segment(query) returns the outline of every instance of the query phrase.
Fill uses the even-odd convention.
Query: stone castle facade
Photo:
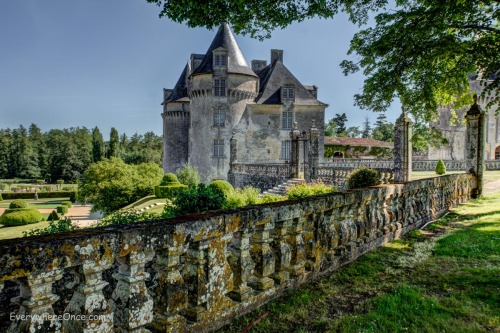
[[[163,168],[165,172],[174,172],[185,163],[197,167],[204,183],[217,179],[227,179],[230,160],[230,140],[238,143],[232,158],[239,163],[282,163],[289,160],[291,151],[290,132],[296,122],[301,132],[309,129],[313,121],[317,124],[323,124],[326,105],[317,99],[317,87],[303,85],[283,64],[283,50],[271,50],[270,64],[263,60],[253,60],[249,67],[228,25],[224,24],[219,29],[206,54],[191,54],[189,61],[173,89],[164,89],[163,114]],[[320,125],[319,143],[319,157],[324,155],[324,133]]]
[[[440,112],[438,120],[431,125],[435,127],[441,131],[448,141],[448,143],[438,148],[429,148],[427,158],[431,160],[443,159],[444,160],[465,160],[465,115],[468,108],[452,111],[450,107],[440,107]],[[498,107],[494,107],[487,110],[486,122],[485,126],[486,130],[486,141],[484,155],[484,159],[489,160],[500,159],[500,118],[495,115],[497,111]],[[471,78],[470,83],[471,90],[480,95],[484,86],[481,80]],[[478,103],[480,109],[486,111],[486,105],[494,98],[491,96],[479,96]]]

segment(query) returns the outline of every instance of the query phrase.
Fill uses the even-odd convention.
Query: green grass
[[[269,315],[253,327],[251,332],[453,332],[500,332],[500,192],[478,200],[474,200],[458,207],[445,217],[430,225],[423,231],[412,231],[404,238],[372,252],[328,277],[307,284],[230,323],[220,332],[239,332],[263,313],[268,311]]]
[[[163,198],[158,198],[154,195],[150,195],[145,197],[144,197],[133,203],[122,208],[121,210],[126,210],[130,209],[134,210],[138,210],[142,208],[146,207],[155,203],[165,202],[167,200]],[[153,211],[156,207],[154,207],[147,211]],[[163,210],[163,205],[159,206],[158,207],[161,207],[160,211]]]
[[[433,171],[413,171],[411,176],[412,180],[424,179],[425,178],[437,177],[438,175]],[[486,182],[488,182],[500,179],[500,170],[496,170],[492,171],[485,171],[484,176],[485,183]],[[447,170],[446,175],[463,173],[466,171],[448,171]]]

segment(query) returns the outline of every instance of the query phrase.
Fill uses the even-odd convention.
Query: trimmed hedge
[[[173,198],[177,196],[178,194],[183,192],[187,190],[188,186],[178,183],[166,186],[155,186],[155,196],[159,198]]]
[[[445,164],[441,158],[437,163],[435,169],[436,174],[441,175],[447,174],[446,173],[446,168]]]
[[[230,192],[234,190],[233,186],[227,181],[225,180],[216,180],[214,181],[207,186],[210,188],[218,189],[221,191],[227,196]]]
[[[179,182],[176,175],[172,173],[165,173],[162,180],[160,184],[160,186],[166,186],[174,184],[179,184]]]
[[[347,180],[347,184],[349,189],[355,189],[360,188],[377,185],[380,183],[380,175],[378,171],[373,169],[367,168],[361,168],[354,171],[348,175]]]
[[[57,213],[62,214],[64,214],[68,212],[68,207],[64,205],[60,205],[56,207],[57,211]]]
[[[0,195],[0,201],[3,201],[3,198],[1,194]]]
[[[50,214],[47,220],[50,221],[55,221],[60,219],[58,214],[57,214],[56,210],[53,210]]]
[[[71,202],[76,202],[76,191],[58,191],[56,192],[38,192],[38,199],[47,198],[60,198],[69,197]],[[2,195],[4,200],[25,199],[34,199],[34,193],[29,193],[24,192],[20,193],[9,192],[5,193],[5,191]]]
[[[67,206],[68,208],[72,208],[72,202],[70,201],[63,201],[59,204]]]
[[[14,200],[9,204],[9,208],[12,209],[17,209],[28,208],[28,203],[26,201],[22,200]]]
[[[25,208],[23,209],[10,209],[5,211],[0,218],[0,224],[7,226],[17,226],[35,223],[42,221],[43,217],[41,213],[37,210],[33,208]]]

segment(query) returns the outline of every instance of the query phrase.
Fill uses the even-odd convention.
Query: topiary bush
[[[67,206],[68,208],[72,208],[72,202],[70,201],[63,201],[59,204]]]
[[[4,212],[0,218],[0,224],[7,226],[17,226],[35,223],[42,221],[43,217],[41,213],[37,210],[33,208],[19,208],[17,209],[9,209]]]
[[[218,189],[221,191],[227,196],[230,192],[234,190],[233,186],[227,181],[225,180],[216,180],[214,181],[207,186],[210,188]]]
[[[9,208],[11,209],[28,208],[28,203],[26,201],[22,200],[14,200],[10,203]]]
[[[57,213],[62,214],[66,214],[68,211],[68,207],[64,205],[60,205],[56,207],[57,211]]]
[[[156,197],[159,198],[167,198],[171,199],[175,197],[180,193],[184,191],[188,188],[188,186],[183,184],[177,183],[176,185],[175,183],[170,185],[164,186],[155,186],[155,188],[154,192]]]
[[[165,173],[162,180],[160,184],[160,186],[165,186],[175,184],[179,184],[179,182],[176,175],[172,173]]]
[[[362,168],[355,170],[348,175],[347,180],[347,185],[349,189],[353,189],[360,188],[377,185],[380,183],[380,177],[379,172],[373,169],[367,168]]]
[[[60,219],[59,215],[57,214],[56,210],[53,210],[50,214],[47,220],[50,221],[55,221]]]
[[[437,163],[435,169],[436,174],[439,175],[444,175],[446,172],[446,167],[444,161],[440,159]]]

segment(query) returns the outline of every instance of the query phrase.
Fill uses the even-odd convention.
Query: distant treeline
[[[119,135],[116,129],[112,128],[109,137],[109,141],[105,141],[98,127],[91,130],[84,127],[80,127],[65,129],[53,129],[43,133],[37,125],[31,124],[28,129],[22,126],[16,129],[0,129],[0,179],[22,178],[31,179],[43,179],[50,182],[54,182],[58,179],[63,179],[67,181],[77,181],[90,164],[113,156],[119,157],[129,164],[139,164],[145,162],[154,162],[161,166],[162,152],[162,137],[157,135],[152,132],[148,132],[143,135],[135,134],[129,138],[124,134]]]

